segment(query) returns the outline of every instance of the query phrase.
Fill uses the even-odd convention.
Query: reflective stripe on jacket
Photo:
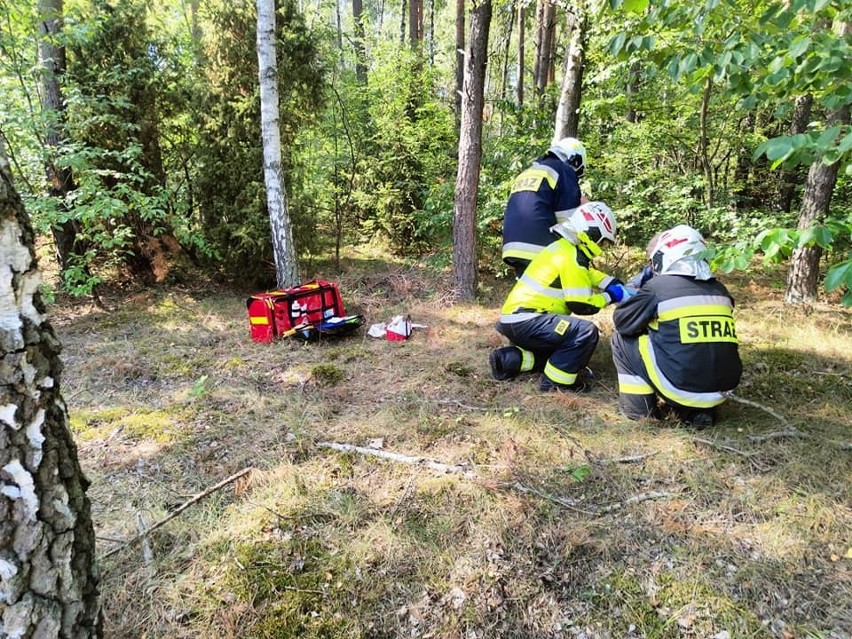
[[[581,314],[592,314],[607,305],[611,300],[608,294],[593,291],[593,288],[603,289],[613,282],[613,278],[590,267],[589,260],[582,250],[561,237],[538,253],[510,292],[501,310],[501,322],[522,321],[528,313]]]
[[[724,400],[721,392],[731,390],[738,385],[742,370],[733,312],[734,302],[724,285],[714,279],[703,281],[680,275],[661,275],[650,279],[640,291],[617,307],[613,315],[615,330],[628,337],[639,337],[639,350],[651,382],[666,398],[684,406],[705,407],[717,405]]]
[[[563,218],[559,214],[580,206],[580,191],[578,181],[573,169],[553,155],[549,154],[538,159],[515,179],[505,212],[503,226],[503,259],[514,258],[531,261],[535,255],[557,238],[548,230]]]

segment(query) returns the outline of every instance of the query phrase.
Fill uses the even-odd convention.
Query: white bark
[[[290,222],[282,169],[279,118],[279,100],[278,77],[275,47],[275,0],[257,0],[257,51],[258,55],[264,168],[264,176],[276,268],[277,287],[284,288],[298,285],[300,277]]]

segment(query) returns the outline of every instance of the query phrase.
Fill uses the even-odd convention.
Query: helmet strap
[[[585,231],[579,231],[577,236],[581,243],[581,247],[586,255],[590,258],[596,257],[602,254],[602,249],[588,235]]]

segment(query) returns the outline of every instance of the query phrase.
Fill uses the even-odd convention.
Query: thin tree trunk
[[[543,94],[553,77],[552,69],[554,57],[555,27],[556,5],[550,0],[539,0],[537,10],[536,57],[534,71],[534,78],[536,91],[539,95]]]
[[[401,0],[400,23],[400,45],[404,46],[405,42],[406,30],[406,16],[408,9],[408,0]]]
[[[65,197],[75,188],[71,169],[57,167],[57,153],[63,141],[65,118],[65,106],[59,79],[65,73],[66,65],[65,48],[57,42],[62,30],[63,4],[61,0],[39,0],[39,26],[40,36],[38,44],[38,51],[41,70],[41,104],[48,123],[44,137],[46,148],[45,168],[49,189],[49,195],[61,201],[60,208],[66,209]],[[59,265],[62,271],[68,270],[77,242],[77,225],[73,219],[68,219],[51,227]]]
[[[698,156],[703,170],[705,181],[705,204],[708,209],[714,207],[714,194],[715,188],[709,152],[708,119],[709,104],[712,93],[712,76],[708,76],[703,94],[699,122],[699,148]]]
[[[516,93],[518,106],[522,106],[524,102],[524,86],[525,64],[525,33],[524,10],[524,5],[523,0],[518,0],[518,48],[517,71],[517,86]]]
[[[561,93],[556,115],[555,132],[555,138],[572,137],[577,137],[579,125],[579,115],[582,92],[582,84],[584,64],[587,23],[585,12],[579,4],[574,6],[577,13],[568,14],[573,17],[570,39],[566,55]]]
[[[409,0],[409,40],[412,48],[417,48],[422,45],[423,37],[423,0]]]
[[[638,120],[638,115],[634,103],[634,98],[638,93],[641,80],[641,63],[635,62],[630,65],[627,87],[626,88],[626,96],[628,108],[626,115],[626,120],[630,123],[636,123]]]
[[[90,638],[102,636],[95,549],[95,537],[86,490],[89,485],[78,462],[77,451],[69,429],[66,409],[60,393],[60,343],[43,315],[44,309],[38,290],[40,278],[35,258],[34,234],[21,201],[13,185],[2,141],[0,141],[0,271],[8,275],[0,280],[0,466],[0,637]]]
[[[279,119],[279,100],[278,75],[275,48],[275,0],[257,0],[257,51],[258,55],[261,110],[261,122],[264,162],[264,175],[274,254],[277,286],[281,288],[298,286],[300,278],[299,269],[294,245],[282,172]]]
[[[366,85],[367,81],[367,74],[365,44],[365,31],[363,21],[363,5],[362,0],[352,0],[352,6],[354,29],[354,42],[356,58],[356,79],[360,85]]]
[[[482,149],[482,120],[484,104],[484,87],[487,62],[488,40],[492,11],[491,0],[484,0],[472,8],[469,44],[466,52],[462,115],[459,145],[459,162],[455,193],[453,236],[453,277],[455,298],[462,300],[473,300],[476,289],[476,206]]]
[[[806,132],[814,97],[810,93],[796,98],[793,112],[788,134],[792,136]],[[783,173],[782,184],[779,195],[781,211],[790,212],[798,183],[800,182],[801,171],[800,167],[796,167]]]
[[[500,94],[501,99],[505,101],[507,97],[509,70],[511,42],[515,19],[516,12],[513,10],[510,14],[506,30],[504,55],[501,73]]]
[[[801,211],[798,222],[798,230],[804,230],[823,220],[828,212],[840,165],[839,160],[828,166],[820,158],[810,165]],[[801,247],[794,250],[788,275],[785,301],[789,304],[797,304],[813,302],[817,297],[819,274],[819,264],[823,249],[819,245]],[[847,105],[835,111],[829,116],[826,126],[849,124],[851,106]]]
[[[456,48],[456,57],[455,80],[456,91],[455,102],[455,113],[456,131],[460,130],[462,104],[462,93],[464,77],[465,51],[465,17],[466,5],[465,0],[456,0],[455,42]]]

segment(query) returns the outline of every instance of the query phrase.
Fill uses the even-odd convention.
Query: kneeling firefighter
[[[618,302],[630,295],[630,291],[618,280],[591,267],[591,260],[602,253],[600,245],[605,242],[615,243],[616,223],[613,213],[603,202],[588,202],[576,208],[566,220],[552,227],[551,231],[561,237],[536,254],[506,298],[496,330],[509,339],[512,345],[495,350],[490,355],[491,374],[498,380],[510,379],[523,372],[541,371],[540,387],[542,391],[585,391],[589,385],[579,376],[585,369],[598,342],[599,332],[596,325],[574,315],[592,315],[610,303]],[[593,292],[594,287],[602,292]]]
[[[661,233],[649,253],[653,277],[645,282],[641,289],[616,309],[613,315],[615,330],[611,338],[613,359],[618,374],[620,411],[630,419],[658,416],[657,396],[672,409],[678,418],[700,428],[713,425],[716,407],[725,401],[722,392],[734,389],[739,383],[742,369],[733,314],[734,300],[724,285],[715,279],[708,264],[700,255],[707,248],[700,233],[686,225],[680,225]]]

